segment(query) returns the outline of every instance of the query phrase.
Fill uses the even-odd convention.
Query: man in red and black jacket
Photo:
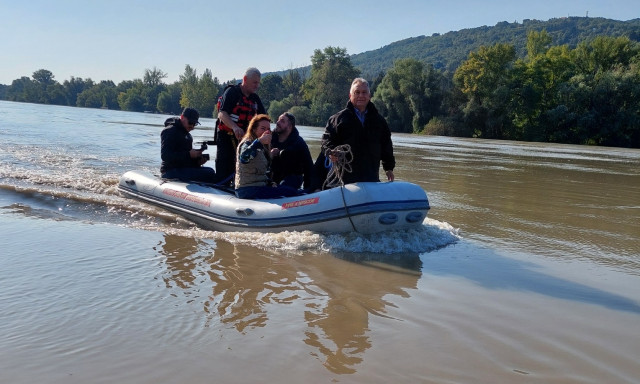
[[[229,178],[235,171],[236,161],[236,152],[238,143],[244,135],[246,129],[253,116],[266,113],[260,98],[256,93],[260,85],[261,73],[257,68],[252,67],[246,70],[241,84],[227,88],[222,97],[218,113],[219,122],[217,140],[216,171],[218,179],[224,184],[230,183],[232,178]]]

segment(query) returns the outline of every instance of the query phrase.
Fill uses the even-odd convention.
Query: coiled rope
[[[325,152],[325,167],[329,168],[327,176],[323,184],[323,189],[326,189],[344,185],[343,176],[345,172],[350,173],[352,172],[351,163],[353,159],[353,156],[350,145],[346,144],[335,146],[334,150],[328,148]],[[331,154],[337,158],[337,162],[332,162],[329,156]]]

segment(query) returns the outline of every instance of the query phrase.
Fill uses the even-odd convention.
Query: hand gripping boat
[[[338,233],[355,231],[366,234],[421,226],[430,208],[426,192],[419,186],[404,181],[384,182],[365,182],[351,184],[301,196],[263,200],[253,200],[239,199],[230,191],[204,184],[160,179],[146,172],[130,171],[121,176],[118,189],[123,194],[164,208],[181,215],[205,228],[218,231],[238,231],[271,232],[308,230],[317,232]]]

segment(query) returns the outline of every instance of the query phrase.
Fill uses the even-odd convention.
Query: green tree
[[[284,97],[291,97],[291,100],[294,106],[300,106],[304,105],[303,86],[304,83],[303,76],[300,70],[298,70],[291,68],[284,74],[282,83],[284,90]]]
[[[155,67],[152,69],[145,69],[145,73],[143,78],[143,82],[146,86],[150,87],[154,87],[159,86],[163,84],[162,79],[166,78],[167,74],[161,70]]]
[[[511,102],[511,94],[510,90],[512,77],[512,69],[516,55],[514,46],[507,44],[497,44],[491,47],[482,47],[476,52],[471,52],[468,59],[454,72],[454,81],[468,100],[465,107],[463,108],[465,123],[474,129],[474,135],[487,138],[503,138],[504,131],[510,131],[511,119],[509,107]]]
[[[45,91],[46,99],[46,103],[50,104],[59,105],[68,105],[68,101],[67,94],[64,87],[56,81],[46,86]]]
[[[547,111],[555,109],[558,104],[558,89],[576,73],[574,58],[567,46],[556,46],[534,55],[530,54],[526,60],[518,60],[514,66],[512,90],[512,103],[511,107],[513,123],[513,129],[506,138],[517,140],[548,141],[554,127],[545,122],[543,116]]]
[[[386,117],[392,131],[401,132],[421,132],[432,117],[439,114],[443,98],[441,84],[443,80],[441,73],[430,66],[425,68],[424,64],[414,59],[400,59],[395,62],[393,67],[382,79],[372,100],[379,108],[380,112]]]
[[[277,76],[271,77],[270,75],[266,76],[261,83],[260,91],[263,102],[268,113],[272,118],[276,118],[283,113],[289,111],[293,108],[304,104],[302,93],[302,87],[303,83],[302,76],[298,70],[291,69],[284,74],[284,77]],[[305,123],[310,121],[310,111],[307,107],[302,113],[304,113]],[[272,100],[265,104],[265,98],[263,95]]]
[[[68,105],[73,106],[77,106],[77,96],[85,90],[91,88],[94,84],[90,78],[85,81],[81,78],[77,78],[72,76],[70,79],[63,82],[63,86],[65,90]]]
[[[104,80],[78,94],[77,99],[77,106],[80,107],[113,109],[121,109],[117,99],[118,95],[116,85],[111,80]]]
[[[383,79],[386,74],[383,72],[379,72],[377,76],[373,77],[369,80],[371,95],[375,95],[377,88],[381,83]]]
[[[221,89],[221,85],[218,79],[213,77],[212,72],[206,68],[199,80],[198,86],[199,92],[198,94],[199,98],[197,103],[192,105],[199,110],[202,116],[213,117],[213,114],[216,107],[217,99]]]
[[[297,125],[311,125],[311,112],[309,108],[305,106],[292,106],[288,111],[295,116]]]
[[[134,80],[124,80],[117,84],[116,89],[116,90],[118,94],[127,92],[130,88],[134,88],[138,86],[139,86],[140,81],[141,80],[138,79]]]
[[[54,74],[50,71],[45,69],[41,69],[33,72],[32,77],[33,81],[26,85],[24,92],[25,101],[36,103],[67,105],[67,99],[63,87],[58,82],[54,80]]]
[[[272,119],[277,119],[282,113],[290,111],[295,107],[294,99],[292,95],[290,95],[281,100],[276,100],[271,102],[270,106],[267,112]]]
[[[283,84],[283,79],[280,75],[276,74],[268,74],[261,79],[259,93],[263,104],[266,110],[270,109],[269,108],[269,104],[273,101],[282,99],[286,96],[285,91]]]
[[[38,83],[46,85],[50,85],[54,83],[55,82],[53,73],[50,71],[45,69],[42,69],[35,71],[32,75],[33,80]]]
[[[359,72],[352,64],[345,48],[332,47],[328,46],[323,50],[316,49],[313,56],[311,57],[312,65],[310,78],[304,84],[303,89],[305,99],[311,102],[311,108],[314,124],[323,125],[331,114],[336,112],[342,109],[348,100],[348,96],[350,85],[353,79],[358,76]]]
[[[28,77],[24,76],[19,79],[13,80],[7,91],[7,100],[12,101],[16,101],[23,102],[27,101],[27,90],[32,87],[32,80]]]
[[[146,69],[142,80],[143,86],[140,91],[140,95],[144,100],[144,110],[146,111],[157,112],[158,95],[165,90],[166,86],[161,79],[167,78],[167,74],[155,67],[152,69]]]
[[[167,86],[165,91],[161,92],[158,97],[157,108],[158,111],[164,113],[177,115],[181,113],[180,99],[181,95],[181,87],[179,83],[175,83]]]
[[[591,121],[583,127],[587,132],[589,138],[587,144],[592,144],[608,146],[631,146],[630,137],[638,137],[640,126],[639,116],[640,108],[640,76],[620,67],[602,74],[594,85],[590,113]],[[636,141],[635,146],[640,148],[640,144]]]
[[[527,33],[527,49],[528,57],[530,60],[545,54],[550,47],[552,40],[551,36],[547,32],[546,30],[538,31],[532,30]]]
[[[288,111],[291,107],[291,105],[287,99],[282,99],[284,100],[275,100],[270,103],[270,107],[267,111],[268,115],[274,120],[275,120],[283,113]]]
[[[638,63],[640,59],[640,45],[625,38],[598,37],[592,41],[581,44],[571,53],[573,73],[569,78],[565,68],[562,69],[568,78],[557,87],[555,105],[550,105],[541,117],[541,124],[549,127],[548,140],[553,141],[580,144],[605,145],[639,147],[640,126],[638,115],[640,108],[640,75],[638,69]]]
[[[218,79],[213,77],[211,71],[208,69],[205,70],[202,76],[198,77],[197,71],[190,66],[186,65],[184,74],[180,76],[180,84],[182,88],[180,103],[181,107],[190,107],[195,108],[199,111],[201,116],[206,117],[212,117],[215,111],[217,99],[221,91],[222,87]]]
[[[136,79],[128,83],[124,83],[123,87],[119,87],[122,83],[118,85],[118,89],[127,88],[124,90],[119,91],[117,98],[118,104],[123,111],[144,112],[146,100],[143,96],[144,85],[142,80]]]
[[[633,42],[627,37],[618,37],[598,36],[593,41],[580,43],[576,48],[577,64],[583,73],[587,74],[596,75],[602,72],[612,70],[619,66],[629,66],[638,53],[638,42]]]
[[[179,78],[179,82],[181,85],[181,97],[180,102],[181,106],[190,106],[194,103],[197,98],[197,90],[198,80],[197,71],[189,65],[187,64],[184,72]]]

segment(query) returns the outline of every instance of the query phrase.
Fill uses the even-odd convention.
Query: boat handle
[[[411,212],[406,215],[405,220],[409,223],[416,223],[423,220],[423,216],[422,212]]]
[[[255,212],[250,208],[236,208],[235,210],[238,215],[243,216],[249,216],[253,214]]]
[[[397,223],[398,217],[396,214],[392,213],[387,213],[382,215],[378,218],[379,223],[385,225],[389,225]]]

